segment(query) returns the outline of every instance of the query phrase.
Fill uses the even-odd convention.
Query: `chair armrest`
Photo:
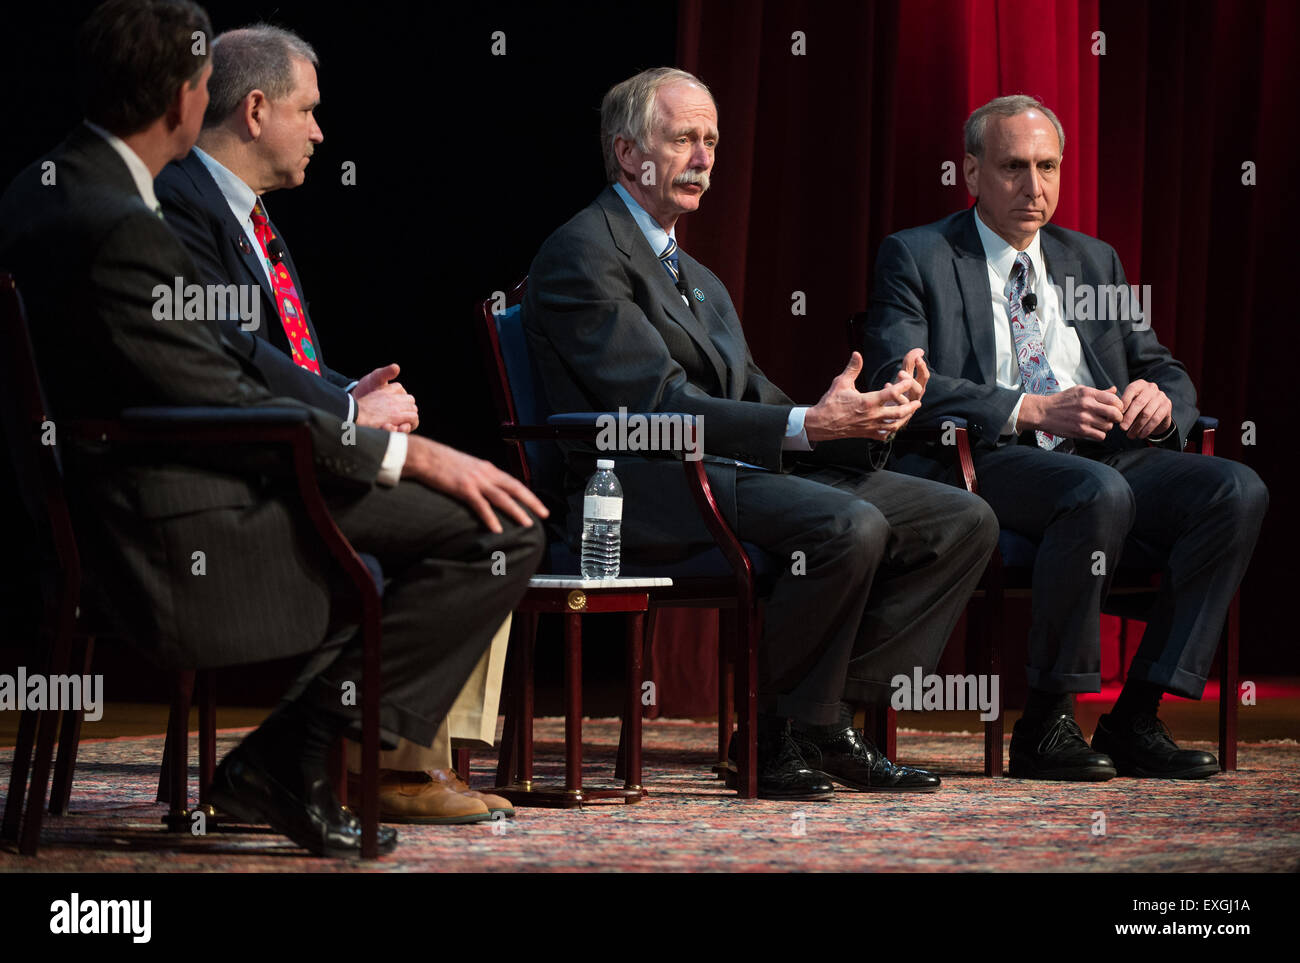
[[[1188,441],[1198,439],[1200,453],[1206,455],[1214,455],[1216,433],[1219,423],[1219,419],[1209,416],[1201,415],[1188,433]]]
[[[65,433],[76,439],[103,442],[151,443],[232,444],[278,442],[292,442],[299,437],[310,447],[310,435],[307,429],[308,413],[302,409],[287,407],[240,408],[234,407],[168,406],[126,408],[116,420],[75,420],[62,426]]]
[[[611,447],[604,449],[611,453],[671,455],[678,458],[685,458],[693,452],[697,461],[702,452],[700,445],[688,446],[688,436],[697,439],[695,415],[673,412],[629,412],[622,409],[618,412],[573,412],[548,416],[546,428],[540,430],[558,433],[540,436],[544,439],[586,440],[595,443],[603,433],[608,431],[611,424],[617,424],[619,419],[629,420],[633,418],[676,418],[681,420],[682,431],[676,440],[681,444],[666,449],[661,447],[650,450],[626,449]],[[672,442],[671,431],[655,434],[655,441],[663,441],[666,434]],[[514,431],[525,430],[531,432],[539,430],[530,426],[513,426]],[[536,440],[538,436],[534,435],[524,440]],[[503,427],[504,432],[512,429]]]
[[[118,420],[82,420],[60,423],[60,430],[73,439],[96,442],[154,445],[189,445],[215,448],[249,444],[287,444],[300,497],[317,532],[359,590],[365,625],[377,624],[380,602],[378,590],[371,572],[336,525],[323,497],[315,469],[314,450],[307,411],[296,407],[278,406],[248,408],[195,406],[143,407],[125,409]]]
[[[902,431],[896,440],[926,442],[937,444],[944,449],[950,450],[961,471],[964,485],[967,491],[973,494],[978,494],[978,484],[973,463],[967,420],[959,416],[945,416],[939,424],[934,426],[916,427],[909,426]]]

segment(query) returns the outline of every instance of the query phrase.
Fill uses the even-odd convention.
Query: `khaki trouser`
[[[437,732],[431,746],[425,747],[404,739],[399,740],[397,748],[379,753],[379,768],[411,772],[452,768],[452,741],[490,748],[494,745],[497,718],[511,618],[507,616],[465,684]],[[345,739],[348,771],[360,772],[360,743]]]

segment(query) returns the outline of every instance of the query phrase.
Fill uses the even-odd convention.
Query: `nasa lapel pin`
[[[693,292],[694,296],[698,302],[704,302],[705,296],[703,292],[698,287],[694,287]]]
[[[252,249],[245,235],[241,234],[234,239],[239,251],[243,254],[247,255],[252,253]]]

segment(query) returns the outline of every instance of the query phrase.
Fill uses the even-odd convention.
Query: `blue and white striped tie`
[[[675,286],[679,278],[678,253],[678,247],[675,239],[670,236],[667,245],[659,257]]]

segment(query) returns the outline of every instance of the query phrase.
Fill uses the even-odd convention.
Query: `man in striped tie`
[[[927,370],[920,351],[908,352],[886,384],[864,394],[853,385],[863,363],[856,351],[817,404],[797,405],[754,363],[730,294],[715,275],[675,243],[678,218],[697,209],[709,184],[719,134],[716,104],[699,79],[678,69],[655,68],[621,82],[606,94],[600,115],[608,185],[594,201],[545,241],[531,268],[523,319],[551,405],[558,411],[618,410],[680,412],[702,416],[705,472],[735,533],[775,559],[759,659],[758,794],[767,799],[827,799],[836,785],[857,792],[931,792],[941,784],[933,773],[894,764],[853,725],[856,707],[888,702],[896,674],[933,669],[993,547],[997,530],[991,513],[979,499],[943,485],[882,470],[889,437],[907,423],[926,389]],[[622,532],[625,557],[636,560],[684,554],[713,544],[683,483],[680,466],[668,458],[620,456],[618,471],[626,502]],[[587,477],[593,451],[570,452],[571,479]],[[576,540],[581,484],[571,489],[569,524]]]

